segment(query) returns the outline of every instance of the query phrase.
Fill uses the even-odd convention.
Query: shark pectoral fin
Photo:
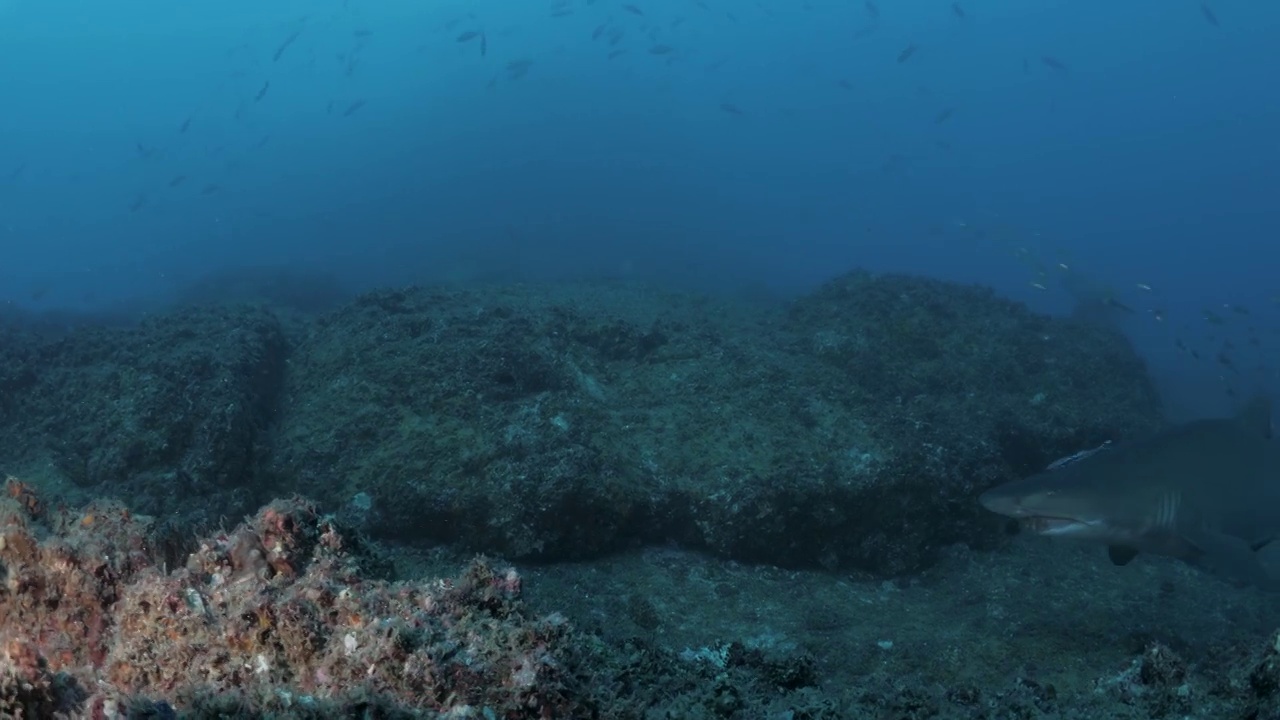
[[[1197,556],[1189,559],[1191,563],[1224,577],[1240,581],[1261,589],[1274,592],[1280,591],[1280,578],[1272,576],[1259,559],[1250,543],[1238,537],[1213,532],[1202,532],[1186,539],[1198,550]]]
[[[1108,545],[1108,556],[1112,563],[1117,566],[1125,566],[1139,554],[1139,550],[1126,546]]]

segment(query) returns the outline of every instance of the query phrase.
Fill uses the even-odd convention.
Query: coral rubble
[[[10,478],[8,497],[0,501],[0,563],[4,567],[0,606],[0,711],[21,709],[31,718],[57,713],[97,718],[158,703],[199,712],[294,712],[316,716],[378,707],[385,713],[514,718],[587,717],[594,713],[577,684],[570,627],[560,616],[533,617],[523,608],[519,574],[477,559],[459,578],[413,583],[371,579],[364,570],[367,554],[309,502],[298,498],[273,502],[232,530],[203,538],[184,566],[165,572],[151,555],[150,521],[115,502],[99,502],[75,511],[41,508],[27,485]]]

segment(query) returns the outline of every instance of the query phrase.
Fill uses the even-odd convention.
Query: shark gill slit
[[[1168,526],[1172,528],[1176,527],[1179,513],[1182,494],[1180,490],[1175,490],[1170,495],[1169,515],[1168,520]]]

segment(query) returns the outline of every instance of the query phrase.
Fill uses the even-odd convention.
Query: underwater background
[[[326,716],[740,718],[1271,717],[1280,710],[1276,599],[1157,557],[1114,568],[1095,549],[1012,536],[976,497],[1073,454],[1197,418],[1227,416],[1280,384],[1280,135],[1280,8],[1250,0],[1091,2],[984,0],[569,0],[371,3],[364,0],[193,3],[0,0],[0,469],[8,490],[0,502],[0,711],[36,716]]]

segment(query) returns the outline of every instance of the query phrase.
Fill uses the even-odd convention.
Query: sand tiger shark
[[[1236,417],[1199,420],[1167,429],[1148,438],[1081,453],[1054,464],[1040,474],[990,489],[979,500],[990,511],[1017,519],[1024,528],[1042,535],[1078,539],[1107,545],[1112,563],[1125,565],[1141,552],[1172,557],[1235,582],[1280,592],[1280,576],[1271,575],[1256,554],[1280,534],[1280,441],[1271,442],[1271,407],[1267,399],[1257,399]]]

